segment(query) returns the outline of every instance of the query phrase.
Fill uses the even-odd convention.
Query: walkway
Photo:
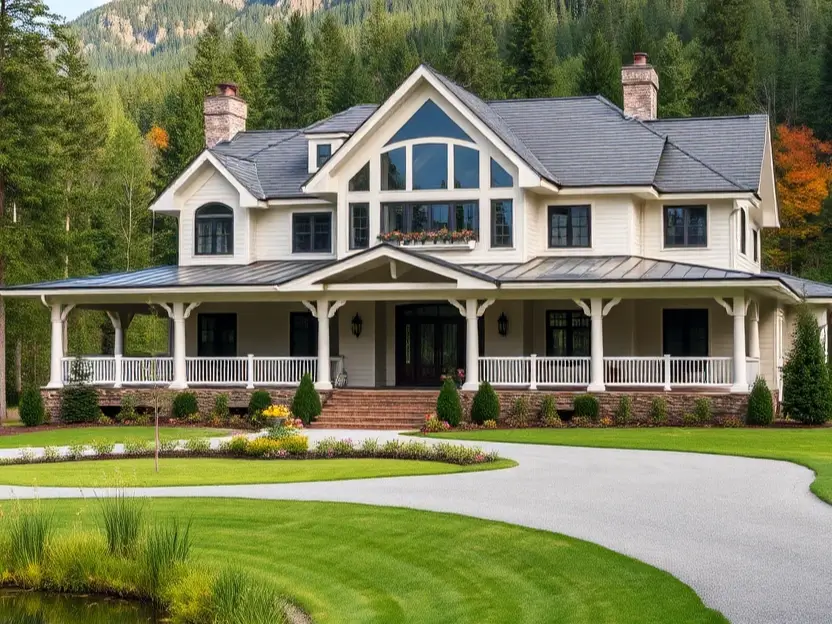
[[[734,623],[828,623],[832,618],[832,593],[825,587],[832,574],[832,507],[816,499],[808,490],[814,475],[809,470],[786,462],[682,453],[501,444],[485,444],[486,448],[518,461],[518,468],[489,472],[352,481],[219,487],[147,488],[135,491],[147,496],[214,496],[354,502],[451,512],[559,532],[606,546],[668,571],[692,587],[709,606],[719,609]],[[41,498],[91,496],[94,490],[65,488],[27,488],[0,486],[0,498],[37,496]],[[390,432],[309,431],[313,439],[326,436],[385,439],[396,435]]]

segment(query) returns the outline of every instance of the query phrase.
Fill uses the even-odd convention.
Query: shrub
[[[190,521],[181,526],[178,518],[174,517],[167,524],[161,525],[155,522],[149,533],[145,542],[141,558],[143,580],[147,589],[151,596],[156,597],[164,575],[177,564],[184,563],[188,558],[191,550]]]
[[[595,396],[587,394],[579,395],[574,398],[574,417],[587,418],[592,421],[597,421],[599,417],[599,404],[598,400]]]
[[[17,509],[11,516],[8,530],[9,540],[8,545],[10,558],[17,565],[23,567],[40,564],[43,560],[45,549],[54,529],[53,516],[38,505],[31,507]]]
[[[291,407],[291,411],[294,416],[301,419],[306,426],[313,421],[321,414],[322,408],[320,398],[315,388],[310,374],[305,374],[292,400]]]
[[[37,426],[43,424],[45,420],[45,410],[43,400],[39,391],[35,388],[31,387],[27,387],[23,391],[20,398],[19,407],[19,413],[20,419],[24,425],[28,427]]]
[[[614,424],[621,426],[626,426],[632,421],[632,400],[630,396],[625,395],[625,396],[620,397],[618,405],[614,414]]]
[[[105,535],[109,553],[118,556],[125,556],[135,553],[142,530],[144,515],[144,501],[136,496],[129,496],[123,491],[117,491],[114,496],[99,499],[100,503],[100,518]]]
[[[682,424],[687,427],[694,426],[700,424],[698,417],[695,413],[690,413],[686,412],[682,417]]]
[[[68,448],[67,455],[68,456],[73,459],[81,459],[87,451],[88,446],[82,443],[71,444]]]
[[[232,436],[232,439],[224,445],[223,449],[234,455],[242,456],[246,454],[249,441],[247,437],[243,435]]]
[[[124,394],[121,399],[121,407],[116,419],[121,422],[135,420],[137,416],[136,406],[137,402],[135,396],[131,394]]]
[[[798,308],[793,345],[783,369],[783,410],[786,415],[805,424],[822,424],[828,420],[832,412],[832,393],[830,389],[829,373],[817,323],[814,317],[804,305]]]
[[[273,588],[262,584],[240,570],[225,569],[216,578],[211,590],[212,620],[213,624],[272,624],[285,622],[286,605]]]
[[[143,426],[148,426],[151,421],[149,414],[137,414],[134,421],[136,425]]]
[[[57,460],[61,456],[60,452],[58,448],[54,446],[48,446],[43,449],[43,458],[47,461],[53,461]]]
[[[454,380],[450,377],[446,377],[442,385],[436,404],[436,412],[438,420],[446,422],[452,427],[456,427],[460,422],[462,415],[462,408],[458,391]]]
[[[699,397],[695,400],[693,414],[696,424],[709,424],[712,419],[712,404],[710,399],[706,397]]]
[[[91,423],[96,422],[100,414],[97,391],[92,386],[81,384],[72,384],[64,387],[60,392],[60,419],[66,423]]]
[[[514,399],[509,410],[506,420],[506,424],[511,427],[526,427],[530,424],[531,416],[531,408],[528,400],[525,396],[521,396]]]
[[[569,422],[570,426],[574,427],[585,428],[590,428],[594,426],[594,421],[586,416],[580,416],[574,415]]]
[[[305,436],[297,435],[293,435],[279,441],[283,449],[290,454],[302,454],[308,452],[308,438]]]
[[[171,452],[176,451],[179,445],[179,440],[171,439],[167,440],[163,439],[160,442],[160,451],[165,452]]]
[[[743,423],[738,417],[734,416],[727,416],[719,423],[721,427],[728,428],[738,428],[742,427]]]
[[[248,414],[251,419],[255,420],[259,418],[263,412],[271,406],[272,402],[269,392],[262,390],[258,390],[251,394],[248,407]]]
[[[199,409],[196,395],[193,392],[185,391],[176,394],[172,402],[171,411],[173,417],[177,419],[184,419],[198,413]]]
[[[153,450],[153,445],[149,440],[131,439],[127,439],[123,445],[125,454],[130,455],[140,455],[147,454]]]
[[[652,424],[657,425],[661,425],[666,424],[668,419],[667,410],[667,403],[664,397],[658,396],[652,399],[649,413],[649,417]]]
[[[210,439],[203,437],[187,439],[184,446],[187,451],[191,453],[207,453],[210,449]]]
[[[471,420],[478,424],[482,424],[487,420],[498,420],[500,413],[500,408],[499,399],[494,389],[487,381],[482,381],[474,397],[471,408]]]
[[[114,447],[114,443],[110,441],[102,440],[93,440],[90,445],[97,455],[108,455],[113,453]]]
[[[762,426],[769,426],[773,420],[774,414],[773,398],[764,378],[758,376],[754,383],[750,394],[747,408],[746,421],[747,425]]]
[[[99,425],[106,426],[110,426],[114,424],[114,423],[113,419],[103,414],[102,414],[97,421]]]
[[[229,396],[222,392],[215,397],[214,406],[212,412],[212,417],[225,421],[230,417]]]
[[[555,417],[559,419],[559,415],[557,409],[556,400],[553,395],[545,395],[541,403],[540,410],[540,420],[544,423]]]
[[[497,424],[496,420],[491,419],[483,422],[482,425],[484,429],[497,429]]]
[[[447,422],[439,419],[435,414],[429,414],[421,428],[421,432],[426,433],[433,433],[447,431],[451,429],[451,425]]]

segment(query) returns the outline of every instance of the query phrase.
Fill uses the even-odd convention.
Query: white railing
[[[603,358],[604,382],[606,386],[653,387],[665,388],[702,386],[706,387],[729,386],[733,383],[733,360],[729,357],[673,357],[668,355],[655,357],[607,357]],[[588,386],[590,381],[591,357],[540,357],[533,355],[518,357],[479,357],[479,378],[496,386],[529,388],[546,387]],[[759,362],[748,359],[749,380],[753,379],[751,372],[759,367]]]
[[[250,355],[243,357],[186,357],[186,379],[189,384],[213,386],[243,386],[249,388],[272,385],[298,385],[304,374],[310,374],[314,381],[317,377],[317,357],[257,357]],[[63,384],[75,381],[96,385],[168,385],[174,380],[174,358],[167,357],[83,356],[63,358],[62,363]],[[330,358],[330,374],[333,382],[344,369],[344,359],[341,355]]]
[[[753,384],[760,373],[760,358],[746,357],[746,372],[747,376],[746,378],[749,386]]]

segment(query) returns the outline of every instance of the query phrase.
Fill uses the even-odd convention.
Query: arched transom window
[[[195,215],[195,255],[230,255],[234,254],[233,245],[233,211],[230,207],[220,204],[209,204],[199,208]]]

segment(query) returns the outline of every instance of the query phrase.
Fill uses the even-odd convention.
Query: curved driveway
[[[696,590],[706,604],[722,611],[733,623],[832,623],[832,507],[815,498],[808,489],[814,475],[810,470],[785,462],[685,453],[503,444],[481,445],[520,462],[514,469],[452,475],[372,479],[349,481],[241,486],[217,486],[137,489],[135,493],[151,496],[211,496],[353,502],[451,512],[554,531],[591,541],[668,571]],[[91,496],[95,490],[71,488],[28,488],[0,486],[0,498]],[[391,432],[310,432],[311,436],[391,438]]]

